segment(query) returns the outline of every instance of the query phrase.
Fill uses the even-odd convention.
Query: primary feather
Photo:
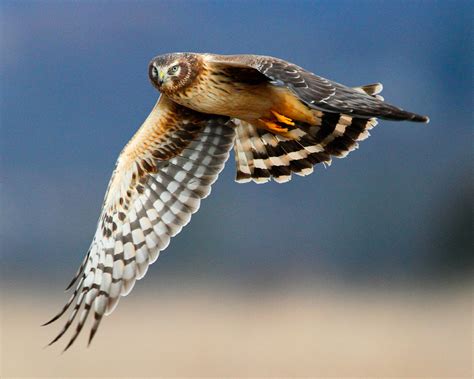
[[[89,343],[94,336],[103,316],[112,312],[116,306],[120,297],[129,294],[136,281],[144,276],[148,267],[168,245],[171,238],[180,232],[200,206],[200,201],[210,193],[211,186],[224,166],[233,145],[234,133],[231,121],[226,117],[204,115],[182,107],[165,98],[161,97],[151,114],[120,155],[105,198],[96,233],[85,259],[68,288],[77,283],[74,291],[66,305],[48,324],[58,319],[74,303],[72,311],[64,327],[51,344],[64,335],[79,313],[79,319],[66,349],[70,347],[81,331],[88,316],[92,311],[94,320],[90,334]]]

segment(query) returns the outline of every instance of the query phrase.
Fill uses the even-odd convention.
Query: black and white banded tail
[[[317,126],[301,123],[297,123],[290,133],[293,138],[284,137],[256,127],[243,121],[237,122],[235,146],[235,156],[237,167],[236,181],[242,183],[253,181],[257,183],[267,183],[271,178],[280,184],[289,181],[293,173],[304,177],[312,173],[316,164],[321,163],[330,166],[332,157],[343,158],[350,152],[358,147],[358,142],[365,139],[369,136],[369,132],[377,123],[375,118],[367,119],[355,118],[345,115],[325,112],[321,112],[321,124]]]
[[[343,158],[358,147],[358,142],[364,140],[370,135],[369,130],[378,124],[376,119],[355,117],[345,114],[326,112],[314,110],[317,120],[317,125],[296,122],[294,127],[290,128],[288,138],[256,127],[244,121],[235,120],[236,126],[235,157],[237,166],[236,181],[242,183],[253,181],[257,183],[264,183],[272,179],[279,183],[286,182],[290,180],[293,173],[304,177],[312,173],[316,164],[330,165],[332,157]],[[382,89],[382,85],[378,83],[354,88],[354,89],[383,100],[379,93]]]

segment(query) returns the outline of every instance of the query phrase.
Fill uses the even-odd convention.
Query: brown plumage
[[[236,150],[237,180],[241,182],[252,180],[259,183],[268,181],[271,177],[281,182],[289,179],[288,171],[303,175],[312,172],[314,164],[322,162],[329,164],[332,156],[341,157],[358,147],[358,143],[369,135],[368,131],[376,125],[376,118],[428,122],[428,117],[405,111],[389,104],[379,95],[383,85],[378,83],[361,87],[351,88],[318,76],[295,65],[277,58],[252,55],[242,55],[226,56],[210,54],[176,53],[156,57],[150,63],[150,80],[161,92],[177,103],[203,113],[225,115],[238,121]],[[154,71],[165,73],[165,81],[154,75]],[[178,68],[176,74],[169,71],[174,67]],[[238,141],[242,138],[249,141]]]
[[[200,206],[200,201],[208,195],[233,146],[237,165],[237,181],[262,183],[273,179],[279,183],[289,181],[293,173],[304,176],[310,174],[317,163],[329,165],[333,157],[343,158],[368,136],[370,131],[377,123],[376,118],[428,122],[428,117],[405,111],[386,103],[379,94],[382,88],[380,84],[351,88],[320,77],[293,64],[276,58],[252,55],[225,56],[209,54],[177,53],[155,57],[149,64],[149,75],[152,83],[162,94],[149,116],[120,154],[105,197],[95,236],[84,260],[68,288],[76,287],[65,307],[48,324],[58,319],[72,306],[72,310],[66,324],[51,344],[63,336],[79,314],[76,327],[66,349],[75,341],[91,312],[95,316],[88,342],[94,337],[103,316],[114,311],[120,297],[128,294],[136,281],[144,276],[148,267],[168,245],[171,237],[180,232]]]

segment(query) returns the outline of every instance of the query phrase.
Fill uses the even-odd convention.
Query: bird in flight
[[[330,165],[332,157],[343,158],[369,136],[369,132],[377,123],[377,119],[429,122],[428,117],[405,111],[389,104],[379,95],[383,87],[379,83],[351,88],[316,75],[292,63],[272,57],[253,55],[224,55],[189,53],[174,53],[155,57],[149,64],[149,79],[161,95],[148,117],[120,154],[108,186],[95,234],[87,254],[67,289],[75,288],[63,309],[45,325],[57,320],[72,307],[65,325],[50,345],[60,339],[80,315],[65,351],[74,343],[89,315],[94,314],[89,339],[89,345],[103,317],[114,310],[120,297],[129,294],[136,281],[144,276],[148,268],[168,245],[171,237],[179,233],[198,209],[202,200],[209,194],[233,147],[236,161],[236,181],[263,183],[273,180],[279,183],[290,181],[292,174],[303,176],[310,174],[317,163]]]

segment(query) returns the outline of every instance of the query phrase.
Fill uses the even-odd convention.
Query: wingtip
[[[429,117],[425,115],[421,115],[413,113],[412,113],[410,118],[407,119],[410,121],[424,123],[429,123],[430,121]]]
[[[61,354],[64,354],[73,344],[75,340],[75,338],[71,338],[71,339],[68,343],[66,347],[62,350]]]
[[[45,346],[48,347],[52,345],[58,341],[61,337],[64,334],[62,333],[59,334],[51,341]]]
[[[73,286],[76,283],[80,276],[80,273],[78,272],[69,283],[65,289],[64,288],[64,292],[68,292]],[[82,267],[81,265],[80,271],[82,271]]]
[[[430,122],[430,118],[427,116],[418,116],[413,120],[416,121],[428,124]]]
[[[55,321],[60,318],[61,315],[57,315],[53,317],[53,318],[46,322],[40,325],[42,327],[49,325]]]
[[[91,330],[91,331],[89,335],[88,343],[87,344],[87,348],[89,348],[94,337],[96,330]]]

